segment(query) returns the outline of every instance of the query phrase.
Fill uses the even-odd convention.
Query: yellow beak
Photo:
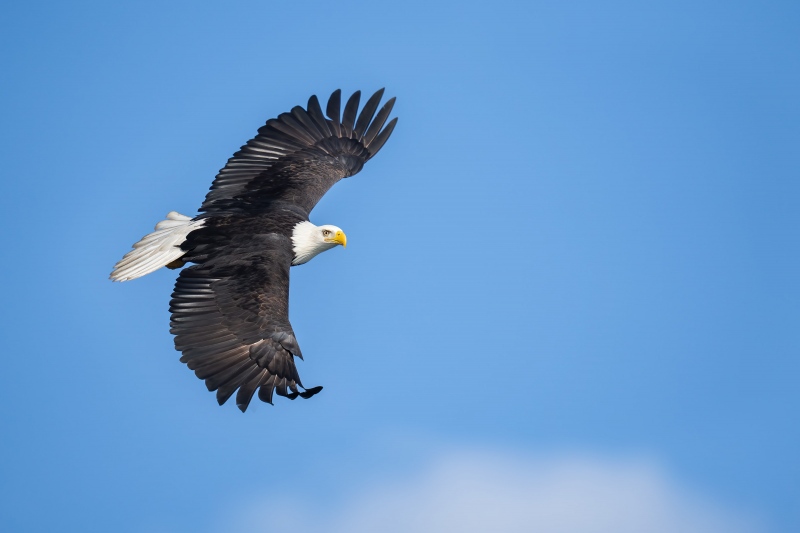
[[[335,235],[332,241],[342,245],[342,246],[346,248],[347,239],[345,234],[342,230],[338,230]]]

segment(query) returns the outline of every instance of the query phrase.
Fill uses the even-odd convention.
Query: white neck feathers
[[[320,253],[336,246],[336,243],[328,243],[324,242],[320,229],[315,225],[308,221],[304,221],[297,224],[293,230],[292,237],[294,257],[291,265],[299,265],[307,262]]]

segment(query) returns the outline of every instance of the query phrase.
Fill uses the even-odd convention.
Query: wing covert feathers
[[[302,384],[294,360],[302,355],[288,319],[288,275],[292,256],[288,239],[276,238],[266,242],[263,253],[258,254],[235,248],[203,264],[184,269],[177,280],[170,304],[171,318],[171,331],[175,336],[175,346],[182,354],[181,360],[205,382],[209,391],[215,391],[220,406],[236,393],[236,404],[244,413],[257,390],[260,399],[272,403],[273,393],[293,399],[299,396],[307,398],[320,391],[321,387],[301,390]]]
[[[306,109],[299,106],[268,121],[258,130],[258,134],[233,155],[217,175],[199,211],[209,213],[241,210],[263,212],[269,210],[273,202],[280,201],[294,203],[306,212],[310,212],[327,190],[340,179],[351,176],[360,171],[366,161],[375,156],[392,133],[396,123],[396,118],[383,128],[396,99],[390,99],[375,116],[385,89],[381,89],[370,97],[359,115],[360,91],[353,93],[341,111],[341,90],[335,91],[328,100],[324,114],[316,95],[310,98]]]

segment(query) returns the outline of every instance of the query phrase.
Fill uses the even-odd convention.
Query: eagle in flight
[[[171,324],[176,349],[183,353],[181,359],[215,394],[221,406],[236,392],[236,405],[244,413],[257,390],[261,401],[272,403],[273,392],[290,399],[311,397],[323,387],[303,388],[294,359],[303,357],[288,317],[289,267],[305,263],[321,252],[346,243],[345,232],[333,225],[316,226],[309,221],[309,214],[325,193],[341,179],[355,175],[383,146],[395,128],[397,117],[386,124],[396,98],[391,98],[378,110],[384,92],[382,88],[368,99],[359,115],[360,91],[350,96],[341,113],[341,90],[334,91],[328,101],[324,115],[317,97],[312,95],[305,110],[301,105],[268,121],[227,163],[215,178],[197,216],[191,218],[173,211],[155,227],[155,231],[142,238],[115,266],[109,278],[114,281],[125,281],[144,276],[164,266],[174,269],[193,263],[181,271],[170,300]]]

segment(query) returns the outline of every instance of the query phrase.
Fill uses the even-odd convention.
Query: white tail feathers
[[[174,211],[172,211],[166,215],[166,219],[157,224],[154,232],[147,235],[133,245],[133,249],[124,256],[115,266],[110,276],[111,281],[125,281],[141,277],[154,271],[180,258],[185,253],[180,247],[190,232],[203,226],[205,220],[195,220]]]

